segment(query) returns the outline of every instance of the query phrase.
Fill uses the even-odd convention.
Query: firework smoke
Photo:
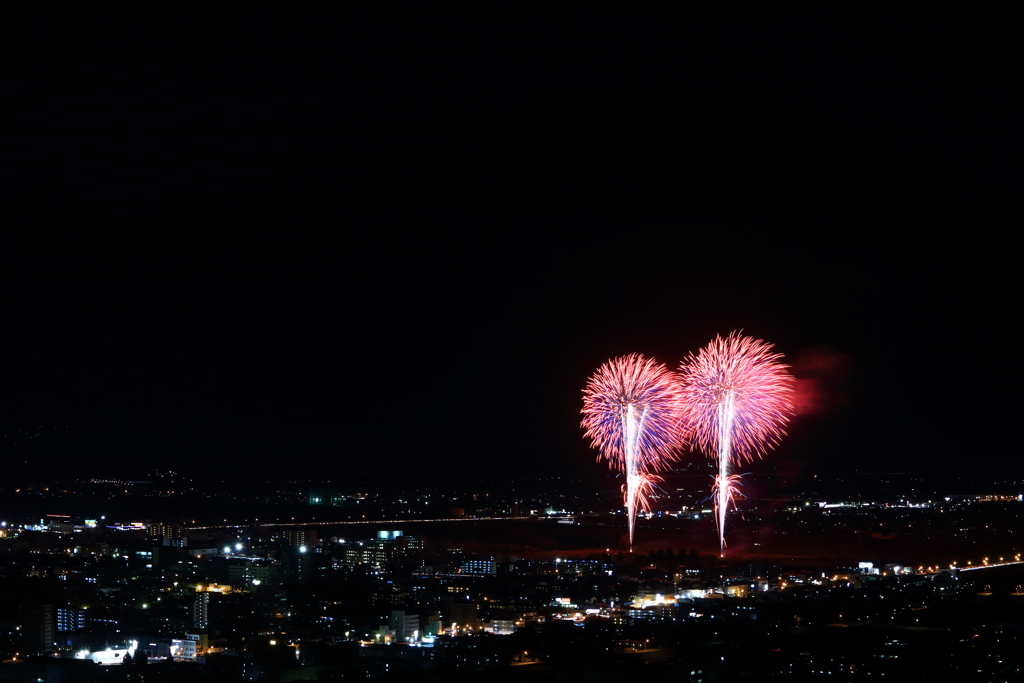
[[[680,427],[681,405],[678,381],[665,366],[636,353],[608,360],[589,379],[584,392],[583,418],[581,425],[599,453],[598,459],[607,458],[610,467],[621,470],[626,479],[623,489],[628,521],[630,544],[632,548],[635,520],[638,509],[649,511],[648,495],[659,478],[654,473],[676,458],[683,441],[683,433]]]
[[[730,474],[736,465],[761,455],[779,443],[792,412],[793,379],[786,366],[778,362],[782,355],[771,351],[771,344],[734,332],[725,338],[718,336],[695,355],[691,353],[682,363],[679,371],[684,419],[689,428],[693,446],[718,460],[719,470],[714,487],[715,513],[720,539],[720,550],[725,551],[724,531],[726,512],[738,493],[738,476]]]

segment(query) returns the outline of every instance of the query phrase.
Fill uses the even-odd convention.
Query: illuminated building
[[[206,630],[209,626],[211,605],[211,601],[215,601],[218,594],[210,591],[205,591],[201,592],[197,592],[194,599],[192,610],[192,616],[193,626],[196,628]]]
[[[385,567],[392,559],[417,554],[422,548],[422,541],[419,537],[405,536],[401,530],[387,531],[378,531],[377,539],[351,544],[346,549],[344,563],[349,567],[364,564],[379,568]]]
[[[132,563],[140,569],[159,569],[161,558],[161,546],[157,545],[141,544],[134,544],[124,551],[132,559]]]
[[[471,630],[476,630],[480,628],[481,622],[478,616],[478,605],[465,601],[448,601],[445,606],[445,611],[447,618],[445,624],[447,628],[454,628],[460,631]]]
[[[216,558],[209,561],[207,567],[209,579],[214,582],[226,584],[241,590],[251,590],[253,586],[264,585],[277,585],[281,583],[282,568],[273,565],[268,561],[243,558]]]
[[[195,661],[197,657],[205,653],[209,646],[208,636],[204,633],[186,633],[184,638],[180,639],[174,639],[171,641],[170,652],[172,657],[178,661]]]
[[[388,625],[389,631],[394,634],[394,642],[412,642],[418,640],[420,636],[419,616],[415,614],[409,614],[402,610],[392,610]]]
[[[181,526],[177,524],[170,524],[159,523],[149,526],[149,535],[154,538],[159,540],[160,545],[175,547],[185,547],[186,541],[181,532]]]
[[[439,614],[434,613],[427,616],[425,621],[423,624],[423,629],[422,638],[432,638],[440,635],[442,622]]]
[[[664,603],[650,605],[639,609],[632,608],[628,610],[628,616],[632,620],[674,621],[683,613],[675,603]]]
[[[56,630],[59,632],[72,632],[84,629],[86,626],[86,610],[69,608],[58,608],[56,616]]]
[[[196,645],[198,641],[187,638],[185,639],[173,639],[171,645],[171,656],[178,661],[192,661],[196,659],[197,653]]]
[[[308,530],[300,528],[284,529],[278,532],[278,536],[289,545],[294,547],[309,546],[317,545],[318,539],[316,530]]]
[[[131,640],[122,646],[98,651],[81,650],[75,653],[74,658],[81,660],[90,660],[99,664],[112,665],[116,665],[121,663],[126,655],[130,656],[136,653],[138,645],[138,640]]]
[[[497,635],[510,635],[516,631],[516,621],[513,619],[496,619],[492,618],[484,627],[485,631],[493,633]]]
[[[468,574],[491,575],[496,575],[497,571],[495,559],[493,558],[476,558],[463,560],[460,567],[462,573]]]

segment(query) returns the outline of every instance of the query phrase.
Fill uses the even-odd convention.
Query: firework
[[[720,548],[724,551],[725,544],[724,537],[725,514],[730,504],[734,506],[736,497],[743,495],[739,490],[739,483],[741,475],[731,475],[723,474],[720,467],[720,474],[715,477],[712,492],[712,497],[714,504],[714,514],[720,537]]]
[[[628,519],[630,547],[632,543],[637,509],[650,510],[648,498],[659,477],[654,473],[676,458],[683,436],[680,419],[679,385],[672,373],[662,364],[636,353],[608,360],[590,378],[584,390],[583,418],[581,425],[599,453],[598,459],[607,459],[610,467],[620,470],[625,476],[623,490]]]
[[[771,344],[734,332],[725,338],[718,336],[695,355],[691,353],[682,363],[679,372],[684,417],[693,446],[716,458],[720,467],[714,489],[716,520],[720,538],[720,548],[724,551],[724,528],[727,509],[738,494],[738,478],[730,472],[736,465],[762,455],[779,443],[793,409],[791,402],[793,379],[786,366],[780,363],[781,354],[773,353]]]

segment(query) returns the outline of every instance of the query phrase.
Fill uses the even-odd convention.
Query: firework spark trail
[[[713,486],[714,512],[717,526],[720,536],[721,549],[724,550],[725,545],[724,536],[725,512],[730,504],[735,505],[735,498],[742,495],[739,491],[739,481],[742,475],[726,475],[720,474],[715,477]]]
[[[793,379],[786,366],[778,362],[782,354],[771,353],[772,344],[734,332],[725,338],[718,336],[695,355],[691,353],[682,363],[679,371],[684,409],[684,421],[689,427],[693,445],[718,460],[719,470],[715,485],[716,517],[722,552],[725,547],[724,529],[727,510],[738,492],[736,476],[729,474],[735,465],[761,455],[779,443],[792,411]]]
[[[597,459],[606,458],[610,467],[619,469],[626,477],[623,490],[628,520],[630,547],[633,539],[637,510],[650,510],[648,497],[658,477],[654,473],[676,458],[683,439],[680,420],[679,386],[672,374],[665,366],[636,353],[608,360],[589,379],[585,388],[582,427],[600,453]]]
[[[718,422],[719,460],[719,474],[715,482],[715,489],[718,494],[715,501],[715,515],[720,537],[720,550],[724,550],[725,543],[724,539],[725,519],[729,501],[733,499],[734,486],[735,482],[729,473],[732,431],[735,415],[734,409],[735,399],[733,392],[726,392],[717,409]]]
[[[626,476],[625,493],[629,531],[630,543],[632,547],[632,543],[635,521],[637,496],[641,482],[639,468],[639,456],[637,446],[639,431],[642,425],[643,415],[638,421],[636,415],[636,407],[632,404],[627,404],[625,420],[625,472]]]

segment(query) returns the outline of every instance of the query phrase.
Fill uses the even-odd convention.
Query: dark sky
[[[971,468],[983,458],[1018,473],[1010,443],[1017,261],[1010,234],[1019,112],[1009,7],[871,11],[857,5],[668,9],[473,9],[394,5],[358,10],[316,3],[301,7],[6,3],[3,10],[5,147],[12,236],[4,253],[3,461],[10,476],[132,474],[154,467],[242,477],[348,477],[354,472],[401,481],[502,479],[533,471],[565,475],[599,469],[578,430],[580,393],[589,373],[610,356],[638,351],[673,365],[715,335],[737,329],[773,342],[817,396],[773,458],[805,470]]]

